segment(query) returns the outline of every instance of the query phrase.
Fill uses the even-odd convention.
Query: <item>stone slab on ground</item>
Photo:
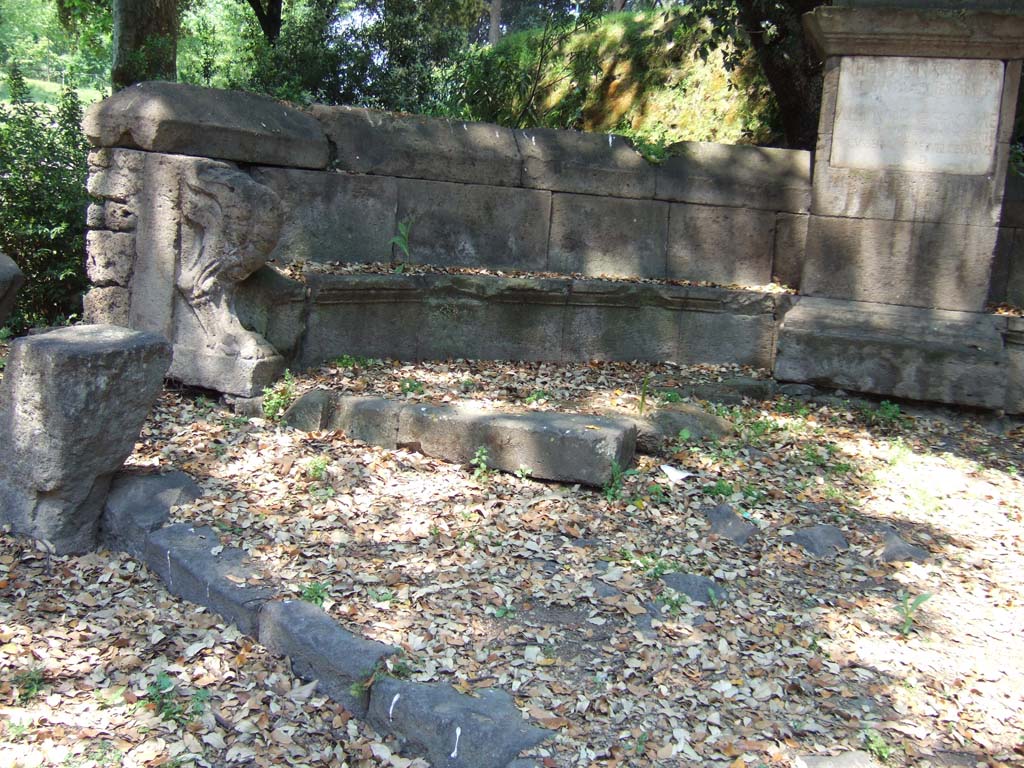
[[[600,486],[606,484],[612,476],[614,466],[625,467],[631,462],[635,448],[636,427],[604,417],[548,412],[511,413],[491,412],[467,405],[457,406],[412,405],[402,409],[398,439],[400,445],[414,446],[427,455],[458,463],[468,463],[481,447],[486,449],[488,467],[510,472],[526,468],[533,478]]]
[[[313,105],[309,111],[319,121],[335,148],[334,167],[349,172],[421,179],[518,187],[521,175],[521,159],[515,137],[510,129],[491,124],[467,122],[412,115],[401,115],[358,107]]]
[[[708,412],[698,406],[687,403],[652,403],[653,398],[648,398],[649,404],[643,416],[637,415],[637,408],[626,405],[601,405],[599,400],[594,403],[595,410],[605,415],[633,424],[637,430],[636,449],[640,454],[658,454],[674,441],[679,440],[680,432],[685,430],[690,440],[720,439],[735,433],[735,429],[729,421]]]
[[[147,537],[166,523],[172,507],[188,503],[203,496],[202,490],[190,476],[180,471],[161,473],[144,473],[137,471],[123,471],[114,476],[100,521],[100,538],[104,546],[116,551],[121,551],[138,558],[142,558]]]
[[[24,276],[14,261],[4,253],[0,252],[0,328],[4,325],[14,305],[16,294],[24,282]]]
[[[393,449],[397,447],[398,440],[400,413],[405,404],[397,401],[384,398],[352,396],[335,396],[332,410],[325,425],[326,428],[343,430],[348,437],[386,448]]]
[[[146,82],[126,88],[88,108],[82,126],[92,146],[134,148],[151,151],[302,168],[326,168],[328,161],[328,142],[318,123],[310,116],[265,96],[168,82]]]
[[[711,533],[728,539],[734,543],[742,546],[758,530],[756,526],[735,513],[731,505],[725,503],[712,507],[705,508],[703,512],[711,526]]]
[[[343,705],[359,718],[365,718],[369,704],[369,684],[378,666],[387,656],[398,653],[398,649],[354,634],[341,627],[321,608],[302,600],[285,600],[266,603],[261,611],[259,623],[259,641],[272,652],[289,657],[293,674],[307,681],[317,680],[317,690]]]
[[[927,549],[908,543],[894,531],[890,530],[885,533],[884,548],[881,558],[885,562],[904,562],[908,561],[919,562],[924,562],[931,556]]]
[[[784,537],[784,541],[797,544],[810,554],[822,558],[834,558],[838,552],[848,549],[849,545],[841,530],[835,526],[827,524],[820,524],[797,530],[792,534]]]
[[[262,576],[249,562],[246,553],[241,549],[223,546],[216,530],[211,527],[195,527],[182,523],[158,529],[148,537],[143,554],[144,563],[164,582],[168,592],[214,611],[228,622],[235,623],[243,633],[257,637],[261,607],[275,596],[274,590],[265,586],[256,586],[252,583],[262,581]]]
[[[843,752],[835,756],[811,755],[797,756],[795,762],[796,768],[879,768],[879,764],[866,751],[856,750]]]
[[[480,689],[472,696],[461,694],[447,684],[414,683],[383,677],[374,681],[370,696],[369,721],[378,732],[393,734],[409,750],[426,756],[434,768],[505,768],[523,751],[536,746],[553,734],[526,722],[508,694],[494,689]]]
[[[321,389],[314,389],[303,394],[290,405],[281,417],[283,423],[293,428],[309,432],[318,431],[325,427],[334,407],[335,394],[327,390]]]
[[[1003,409],[1006,400],[1008,367],[1003,335],[1007,317],[804,297],[786,315],[780,329],[775,376],[778,380],[912,399]]]
[[[697,603],[707,604],[724,600],[728,597],[726,590],[713,579],[700,575],[673,572],[662,575],[661,580],[666,586],[675,591],[688,597],[692,602]]]
[[[11,347],[0,392],[0,433],[6,437],[0,460],[0,519],[12,525],[12,530],[44,542],[57,554],[86,552],[96,546],[100,515],[113,477],[132,451],[143,424],[161,388],[171,357],[170,345],[157,335],[106,325],[88,325],[63,328],[14,340]]]

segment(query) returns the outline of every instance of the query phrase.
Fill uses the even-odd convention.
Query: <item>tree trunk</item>
[[[610,0],[608,5],[610,12],[620,12],[624,10],[626,4],[626,0]]]
[[[495,45],[501,38],[501,24],[502,0],[492,0],[489,4],[489,10],[490,20],[488,41],[491,46]]]
[[[264,9],[262,0],[248,0],[248,3],[254,12],[264,36],[271,45],[275,44],[280,35],[282,23],[282,10],[283,0],[267,0],[266,10]]]
[[[816,143],[821,99],[821,66],[806,40],[801,25],[801,13],[817,4],[808,0],[788,0],[788,12],[772,13],[766,8],[769,4],[756,0],[737,0],[740,20],[749,38],[777,102],[788,146],[792,148],[813,149]],[[775,27],[777,37],[768,42],[763,31],[766,25]]]
[[[178,30],[177,0],[113,0],[113,50],[112,83],[115,91],[136,83],[149,80],[176,80],[176,54]]]

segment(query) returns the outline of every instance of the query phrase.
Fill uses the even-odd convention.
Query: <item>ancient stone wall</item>
[[[155,82],[126,90],[91,109],[84,125],[91,142],[89,191],[97,200],[89,209],[87,318],[165,334],[175,345],[171,375],[187,383],[244,395],[256,393],[289,365],[310,365],[339,354],[540,359],[644,359],[772,365],[779,296],[756,289],[773,281],[799,282],[810,195],[810,154],[783,150],[690,143],[663,165],[651,165],[621,137],[546,130],[529,131],[340,107],[314,107],[304,113],[263,97]],[[369,262],[484,269],[489,275],[337,275],[337,265]],[[404,225],[409,229],[408,254],[391,241]],[[714,284],[731,288],[642,282],[637,279]],[[495,275],[510,272],[546,273],[544,277]]]

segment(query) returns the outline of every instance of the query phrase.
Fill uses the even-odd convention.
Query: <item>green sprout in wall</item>
[[[409,217],[397,223],[398,234],[389,241],[389,244],[394,245],[401,251],[405,259],[408,260],[410,256],[410,235],[412,226],[415,221],[415,216],[409,216]]]

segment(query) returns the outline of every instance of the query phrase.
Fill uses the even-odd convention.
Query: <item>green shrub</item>
[[[80,129],[82,109],[76,93],[70,87],[64,90],[54,111],[31,101],[26,81],[18,69],[12,69],[8,76],[11,104],[0,104],[0,249],[16,262],[26,277],[9,323],[16,332],[34,326],[58,324],[81,314],[81,299],[86,286],[84,267],[85,210],[88,200],[85,185],[87,173],[87,142]]]
[[[295,399],[295,380],[290,371],[286,369],[282,380],[273,386],[264,389],[262,407],[264,415],[268,420],[275,421],[281,417]]]

